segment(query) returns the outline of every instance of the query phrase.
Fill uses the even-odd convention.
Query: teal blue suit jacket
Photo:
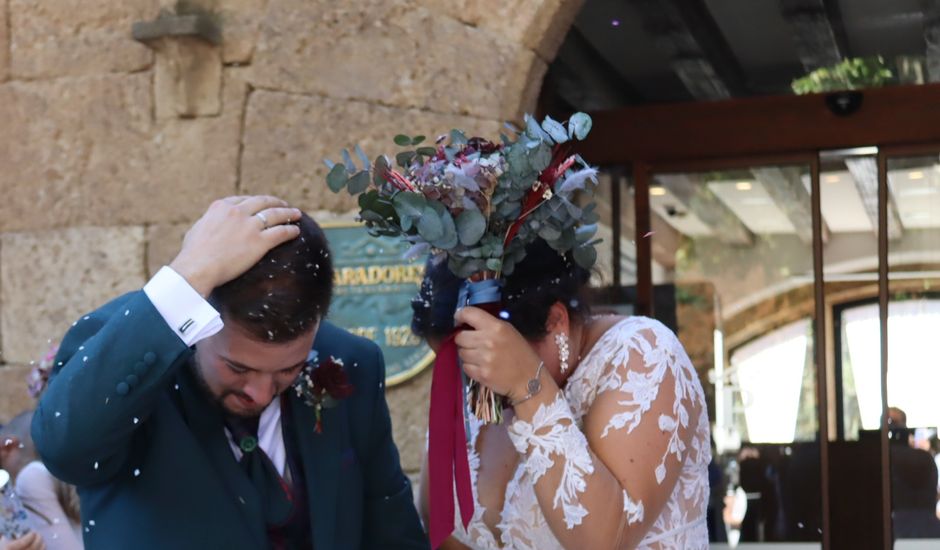
[[[193,549],[262,549],[268,547],[260,504],[228,445],[217,408],[212,407],[196,385],[189,366],[193,351],[171,330],[142,290],[121,297],[79,320],[65,336],[57,357],[54,376],[33,417],[32,432],[37,450],[52,474],[79,487],[85,543],[88,549],[180,550]],[[356,392],[322,414],[322,433],[316,433],[314,412],[290,391],[289,403],[297,433],[291,434],[301,451],[315,549],[413,549],[429,547],[413,504],[411,485],[401,469],[384,394],[384,360],[377,345],[323,322],[314,345],[320,357],[341,357]]]

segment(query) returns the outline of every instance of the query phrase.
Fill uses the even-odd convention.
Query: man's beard
[[[190,367],[199,387],[204,394],[205,398],[215,405],[226,414],[232,415],[244,418],[254,418],[260,416],[266,406],[255,413],[246,413],[243,411],[234,411],[227,407],[224,402],[227,397],[231,395],[237,396],[242,395],[247,398],[248,396],[240,392],[230,391],[223,392],[221,396],[216,396],[213,392],[202,374],[197,358],[193,355],[193,359],[190,363]],[[275,395],[275,400],[279,397]]]

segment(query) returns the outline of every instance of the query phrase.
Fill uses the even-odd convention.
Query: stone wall
[[[132,39],[131,25],[175,9],[173,0],[0,0],[0,325],[0,423],[30,404],[24,388],[29,363],[43,354],[50,340],[58,340],[78,315],[127,290],[138,288],[174,254],[186,229],[214,198],[237,193],[277,193],[304,209],[328,215],[349,212],[353,201],[326,191],[322,158],[356,142],[372,155],[391,146],[391,136],[403,131],[436,135],[455,127],[494,137],[502,121],[533,110],[544,72],[584,0],[269,0],[203,0],[189,3],[221,24],[221,45],[188,38],[142,43]],[[418,467],[424,440],[429,374],[387,390],[405,466],[412,474]]]

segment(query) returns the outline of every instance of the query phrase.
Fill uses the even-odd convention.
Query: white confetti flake
[[[139,423],[139,418],[135,417],[133,419],[133,424],[135,424],[135,425]]]
[[[130,312],[129,310],[125,310],[124,315],[127,316],[128,316]]]
[[[89,520],[89,526],[94,527],[96,524],[94,520]]]
[[[84,346],[83,345],[79,347],[78,350],[80,351],[84,350]]]
[[[83,362],[87,362],[88,358],[88,356],[84,356],[83,358]]]
[[[134,475],[134,477],[139,477],[140,473],[140,469],[135,469],[133,473]]]
[[[55,417],[57,418],[61,416],[61,412],[57,411],[55,413]]]
[[[99,469],[99,462],[96,461],[93,466],[95,471]]]
[[[174,389],[178,391],[180,389],[179,384],[174,384]]]

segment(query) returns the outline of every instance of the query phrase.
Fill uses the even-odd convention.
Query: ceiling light
[[[649,194],[652,196],[662,196],[666,195],[666,191],[664,187],[658,186],[652,186],[649,190]]]
[[[841,180],[840,176],[836,175],[830,175],[825,177],[824,181],[827,183],[837,183]]]
[[[743,191],[747,191],[752,189],[752,185],[751,182],[746,181],[737,182],[735,186],[737,190]]]
[[[912,180],[916,180],[923,179],[925,174],[921,171],[913,171],[908,173],[908,179]]]

